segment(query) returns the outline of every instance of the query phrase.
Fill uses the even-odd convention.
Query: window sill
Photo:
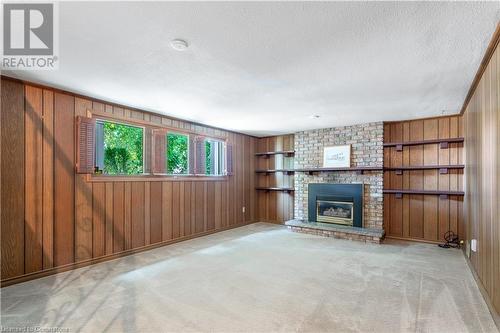
[[[92,174],[87,176],[87,181],[92,182],[127,182],[146,181],[150,182],[159,181],[163,182],[174,181],[224,181],[228,180],[228,176],[221,176],[199,175],[156,175],[152,174],[134,175],[102,175]]]

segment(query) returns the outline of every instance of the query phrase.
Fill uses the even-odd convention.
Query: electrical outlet
[[[476,239],[472,239],[471,242],[471,249],[473,252],[477,252],[477,241]]]
[[[246,208],[244,205],[242,208],[242,213],[245,213],[246,209]]]

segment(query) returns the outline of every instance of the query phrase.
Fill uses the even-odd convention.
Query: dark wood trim
[[[246,135],[255,138],[259,138],[253,135],[247,134],[213,126],[183,119],[168,115],[162,114],[156,112],[129,106],[123,104],[119,104],[112,102],[100,99],[93,96],[80,94],[66,89],[59,88],[46,84],[39,83],[35,82],[12,77],[2,74],[0,77],[3,80],[8,80],[21,83],[26,85],[30,85],[38,88],[51,90],[58,93],[70,95],[74,97],[86,99],[92,99],[93,101],[109,105],[116,107],[128,109],[134,111],[145,113],[155,116],[164,117],[168,118],[175,121],[179,121],[189,123],[194,125],[232,133]]]
[[[101,112],[88,109],[90,110],[86,110],[91,113],[93,117],[104,120],[108,120],[114,122],[126,124],[130,124],[139,126],[144,127],[149,127],[153,129],[165,129],[167,133],[174,133],[186,135],[202,135],[207,138],[220,140],[227,144],[227,136],[208,135],[204,133],[198,133],[198,132],[175,127],[149,121],[111,114],[105,112]]]
[[[500,22],[499,22],[494,33],[493,34],[484,56],[478,69],[472,82],[463,104],[459,115],[463,115],[469,103],[472,98],[477,87],[489,63],[489,62],[495,51],[497,46],[500,42]]]
[[[255,156],[264,156],[279,155],[285,155],[290,156],[294,155],[295,151],[291,150],[289,151],[277,151],[261,152],[255,153]]]
[[[423,190],[414,190],[392,189],[384,189],[383,192],[385,194],[406,194],[427,195],[445,195],[460,196],[464,196],[464,192],[462,191],[445,191]]]
[[[267,175],[267,174],[280,172],[290,174],[295,172],[295,170],[291,169],[273,169],[265,170],[267,169],[263,169],[261,170],[257,170],[254,172],[259,173],[263,173]]]
[[[15,284],[24,282],[43,277],[91,265],[116,259],[130,255],[146,251],[160,247],[200,237],[243,226],[257,222],[246,223],[241,223],[224,227],[216,230],[211,230],[175,239],[152,244],[104,256],[98,258],[85,260],[48,269],[7,279],[1,280],[1,288]]]
[[[384,171],[388,171],[407,170],[431,170],[452,169],[463,169],[466,167],[463,165],[422,165],[418,166],[411,166],[391,167],[383,167]]]
[[[387,233],[385,236],[385,239],[396,240],[401,241],[405,241],[421,243],[436,244],[441,244],[444,243],[439,241],[435,241],[424,239],[420,239],[403,237],[391,236],[387,236]]]
[[[162,182],[169,181],[177,182],[182,181],[226,181],[229,179],[228,176],[219,176],[197,175],[189,174],[191,175],[130,175],[132,176],[124,175],[95,175],[93,174],[88,177],[87,181],[92,182],[135,182],[139,181],[143,182],[146,181],[151,182],[158,181]]]
[[[289,192],[293,192],[294,190],[294,188],[290,188],[272,187],[257,187],[256,190],[271,191],[278,191]]]
[[[366,167],[360,167],[338,168],[304,168],[294,169],[295,172],[305,172],[310,174],[314,173],[323,172],[348,172],[352,171],[361,173],[361,174],[365,172],[366,171],[383,171],[383,167],[375,166],[372,167],[370,166]]]
[[[464,138],[462,137],[457,137],[455,138],[449,138],[437,139],[425,140],[411,141],[395,142],[391,142],[385,143],[384,142],[383,147],[396,147],[399,152],[398,146],[409,146],[420,145],[442,143],[457,143],[464,142]],[[442,146],[441,148],[447,148],[447,146],[445,147]]]

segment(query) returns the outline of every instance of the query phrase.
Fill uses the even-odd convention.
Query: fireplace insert
[[[351,202],[336,201],[322,200],[317,200],[317,222],[323,222],[330,223],[343,224],[351,226],[353,225],[353,203]]]
[[[308,218],[310,222],[332,223],[363,228],[363,184],[332,184],[324,183],[318,184],[312,183],[308,185]]]

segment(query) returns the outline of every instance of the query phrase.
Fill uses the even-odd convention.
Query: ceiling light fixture
[[[320,118],[320,116],[315,114],[311,115],[308,117],[311,119],[316,119]]]
[[[178,51],[182,51],[186,50],[189,46],[188,42],[184,40],[180,39],[175,39],[171,41],[170,44],[173,49]]]

